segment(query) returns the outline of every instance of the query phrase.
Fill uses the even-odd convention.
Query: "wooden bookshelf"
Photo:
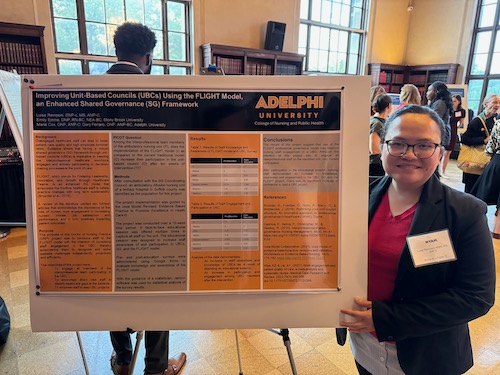
[[[423,103],[426,103],[425,94],[429,85],[436,81],[442,81],[448,84],[454,84],[456,79],[458,64],[439,64],[425,65],[407,66],[378,63],[369,64],[369,74],[371,74],[371,86],[380,85],[385,88],[388,93],[399,93],[401,87],[407,83],[412,83],[417,87],[422,97]]]
[[[0,69],[10,71],[15,69],[18,74],[38,74],[47,73],[47,67],[43,34],[44,26],[40,26],[10,23],[0,22]]]
[[[266,50],[255,49],[213,44],[205,44],[201,46],[202,54],[202,66],[206,67],[211,63],[222,69],[226,75],[301,75],[302,71],[304,56],[299,54]]]
[[[441,81],[445,83],[452,84],[456,83],[456,77],[458,68],[458,64],[435,64],[431,65],[410,66],[407,75],[407,82],[416,85],[422,97],[423,102],[426,103],[425,94],[429,85],[436,81]]]
[[[380,85],[389,93],[399,93],[402,86],[405,82],[405,79],[407,68],[408,67],[400,65],[380,64],[369,64],[369,74],[371,74],[372,80],[372,86]]]

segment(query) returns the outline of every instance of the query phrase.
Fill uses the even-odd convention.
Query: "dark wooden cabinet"
[[[455,84],[458,67],[458,64],[443,64],[421,65],[411,66],[397,65],[378,63],[369,64],[369,73],[371,76],[371,86],[380,85],[389,93],[398,93],[403,85],[407,83],[414,84],[418,89],[422,97],[423,102],[425,102],[425,94],[429,85],[436,81],[442,81],[448,84]]]
[[[8,71],[16,70],[17,74],[36,74],[47,73],[47,67],[43,35],[44,26],[40,26],[10,23],[0,22],[0,69]]]
[[[205,44],[201,46],[202,54],[202,66],[206,67],[210,64],[215,65],[223,70],[225,74],[230,75],[301,75],[302,71],[304,56],[299,54],[247,48],[238,47],[214,44]]]
[[[388,93],[399,93],[402,86],[405,82],[406,77],[407,67],[402,65],[378,64],[369,64],[369,73],[371,76],[371,86],[381,85]]]

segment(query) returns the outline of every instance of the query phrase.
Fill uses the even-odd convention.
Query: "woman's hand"
[[[361,311],[357,310],[345,309],[341,309],[341,312],[355,319],[353,322],[341,321],[340,325],[349,329],[350,332],[364,333],[365,332],[371,332],[375,331],[373,321],[371,308],[372,306],[372,302],[357,296],[354,300],[356,304],[362,308],[367,309]]]

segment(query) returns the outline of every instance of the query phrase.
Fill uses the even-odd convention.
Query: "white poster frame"
[[[31,323],[32,331],[124,330],[128,328],[136,330],[147,330],[228,329],[284,327],[290,328],[337,327],[343,318],[339,312],[342,307],[353,307],[353,298],[357,296],[366,297],[367,285],[368,178],[368,113],[370,78],[366,76],[297,77],[233,76],[125,76],[121,75],[87,76],[32,75],[23,77],[22,89],[25,150],[25,179],[27,203],[27,234],[28,238]],[[339,287],[337,291],[251,293],[169,294],[155,293],[140,295],[121,293],[116,295],[74,294],[47,295],[38,293],[36,285],[37,262],[34,249],[34,230],[32,197],[34,193],[33,181],[32,138],[30,131],[33,127],[32,87],[50,87],[74,89],[162,89],[169,88],[196,89],[205,91],[226,89],[231,90],[244,89],[257,91],[262,89],[329,90],[336,88],[342,91],[341,116],[341,127],[339,241]]]

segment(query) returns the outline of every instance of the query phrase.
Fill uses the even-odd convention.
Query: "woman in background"
[[[378,85],[376,86],[372,86],[370,90],[370,103],[371,109],[370,114],[371,116],[374,115],[373,107],[371,106],[375,97],[381,94],[386,94],[386,91],[382,86]]]
[[[386,94],[380,94],[375,97],[372,103],[372,110],[374,114],[370,119],[369,151],[370,153],[369,176],[382,176],[385,174],[380,157],[381,151],[380,147],[381,136],[386,118],[388,117],[392,110],[392,100],[390,96]]]
[[[420,105],[421,103],[421,96],[416,86],[412,84],[406,84],[401,88],[400,93],[400,103],[398,107],[395,109],[397,110],[407,105],[412,104]]]
[[[451,133],[450,140],[450,144],[444,148],[446,151],[441,162],[441,169],[440,173],[443,178],[448,178],[445,173],[451,154],[455,147],[457,141],[458,135],[457,131],[459,126],[463,127],[466,114],[465,110],[462,106],[462,99],[460,95],[456,94],[452,96],[452,109],[450,119],[450,129]]]
[[[490,94],[483,101],[483,111],[476,117],[471,120],[465,133],[461,137],[461,143],[469,146],[473,146],[487,144],[490,138],[489,134],[491,133],[495,121],[495,117],[500,107],[500,97],[494,94]],[[462,181],[465,185],[465,192],[470,193],[474,185],[478,179],[479,175],[464,172],[463,175]]]
[[[443,140],[443,144],[446,150],[450,150],[454,147],[450,145],[451,138],[450,117],[452,110],[452,100],[450,91],[444,82],[440,81],[436,81],[428,87],[426,95],[429,107],[438,113],[438,114],[445,124],[446,134]],[[439,174],[443,176],[444,172],[442,170],[443,165],[442,162],[443,158],[439,166]]]
[[[471,193],[489,205],[496,205],[495,219],[494,226],[492,233],[493,238],[500,239],[500,220],[499,216],[500,206],[500,120],[497,120],[490,135],[490,138],[486,146],[485,152],[492,156],[490,163],[486,167],[472,188]]]

